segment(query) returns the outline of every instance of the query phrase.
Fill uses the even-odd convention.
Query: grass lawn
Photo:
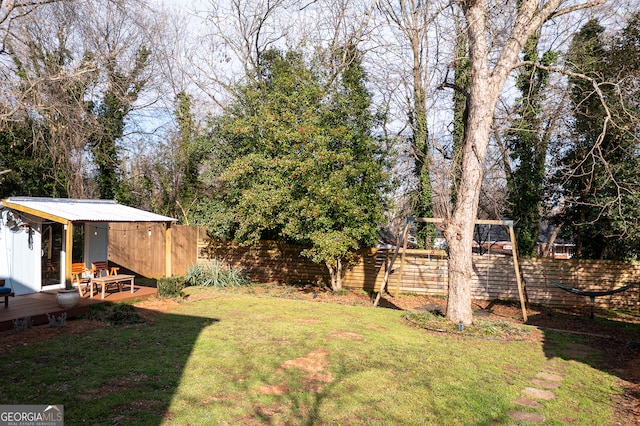
[[[550,333],[543,341],[526,338],[511,340],[427,331],[408,324],[403,311],[282,298],[243,291],[189,288],[190,298],[150,323],[125,326],[111,325],[87,331],[79,335],[64,334],[44,342],[16,348],[0,356],[3,373],[0,404],[63,404],[67,425],[215,425],[219,424],[330,425],[507,425],[520,424],[509,417],[511,411],[530,411],[544,415],[548,424],[610,425],[615,420],[610,401],[619,391],[615,377],[576,360],[552,356],[545,346],[551,344],[559,351],[579,345],[579,338]],[[513,403],[541,372],[553,373],[563,378],[553,400],[541,401],[541,408],[526,408]]]

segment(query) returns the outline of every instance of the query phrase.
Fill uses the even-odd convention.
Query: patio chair
[[[77,287],[80,294],[82,297],[82,286],[84,286],[85,294],[90,287],[92,272],[91,270],[87,269],[84,263],[73,263],[71,268],[72,284]]]
[[[109,268],[107,261],[97,261],[92,263],[92,269],[94,278],[95,277],[105,276],[116,275],[119,269],[118,267],[113,267]]]
[[[13,291],[10,287],[5,287],[5,279],[0,279],[0,297],[4,297],[4,300],[5,308],[8,308],[8,298],[10,297],[14,297],[15,295]]]
[[[51,259],[47,259],[46,266],[45,277],[48,281],[53,276],[55,279],[57,271]]]

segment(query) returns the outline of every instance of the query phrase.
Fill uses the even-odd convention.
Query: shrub
[[[196,265],[189,269],[186,278],[186,284],[193,286],[216,287],[223,287],[246,286],[251,285],[251,281],[242,268],[233,269],[230,267],[227,269],[222,267],[221,263],[216,259],[214,259],[214,264],[202,266]]]
[[[159,297],[166,297],[168,298],[181,296],[180,295],[186,284],[185,281],[186,281],[185,277],[180,276],[178,277],[162,277],[157,280],[157,288]]]
[[[113,325],[121,325],[136,324],[145,322],[144,318],[140,316],[132,305],[124,304],[117,304],[103,303],[101,304],[91,305],[86,316],[88,319],[100,321],[109,323]]]

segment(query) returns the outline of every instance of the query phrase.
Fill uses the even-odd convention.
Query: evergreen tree
[[[54,160],[49,150],[45,149],[34,141],[33,130],[37,125],[30,120],[25,121],[10,121],[4,124],[3,128],[0,132],[0,171],[7,170],[0,177],[0,200],[12,196],[48,196],[66,197],[64,177],[54,165]]]
[[[638,14],[632,17],[623,31],[613,37],[611,42],[607,42],[604,29],[596,19],[588,22],[574,38],[569,56],[574,70],[590,77],[592,81],[576,78],[571,79],[571,95],[574,106],[571,143],[564,156],[561,180],[566,207],[563,219],[578,240],[578,254],[586,258],[623,259],[636,258],[640,245],[640,227],[636,219],[640,210],[640,160],[638,148],[640,126],[637,120],[640,112],[638,104],[640,73],[638,69],[638,59],[640,55],[640,30]],[[594,82],[598,83],[598,90],[594,90]]]
[[[316,60],[314,66],[307,65],[301,53],[270,50],[263,53],[259,80],[238,87],[237,98],[224,115],[214,120],[209,150],[212,160],[211,170],[223,170],[219,177],[211,176],[208,182],[217,189],[219,203],[212,202],[211,227],[215,230],[226,229],[231,237],[246,244],[250,244],[262,238],[280,239],[308,246],[304,253],[318,263],[325,263],[331,275],[333,290],[341,287],[342,264],[362,245],[375,244],[379,224],[383,221],[382,191],[385,181],[378,141],[372,133],[374,118],[370,111],[371,97],[364,85],[366,77],[361,65],[359,53],[354,50],[347,51],[348,60],[336,79],[328,71],[331,67]]]

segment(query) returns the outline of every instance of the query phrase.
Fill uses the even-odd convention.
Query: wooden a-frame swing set
[[[374,306],[378,305],[381,295],[388,287],[389,276],[393,269],[394,264],[401,249],[402,251],[400,265],[396,282],[394,296],[398,295],[399,290],[402,280],[403,270],[405,263],[405,256],[407,251],[409,231],[413,223],[431,223],[435,224],[443,222],[443,219],[433,218],[421,218],[407,217],[406,223],[401,239],[397,244],[389,264],[386,269],[383,282],[377,294],[374,302]],[[515,276],[518,289],[519,298],[524,322],[526,323],[528,319],[525,300],[525,290],[523,281],[521,277],[521,271],[516,248],[516,239],[512,220],[476,220],[475,225],[496,225],[508,227],[512,251]]]

